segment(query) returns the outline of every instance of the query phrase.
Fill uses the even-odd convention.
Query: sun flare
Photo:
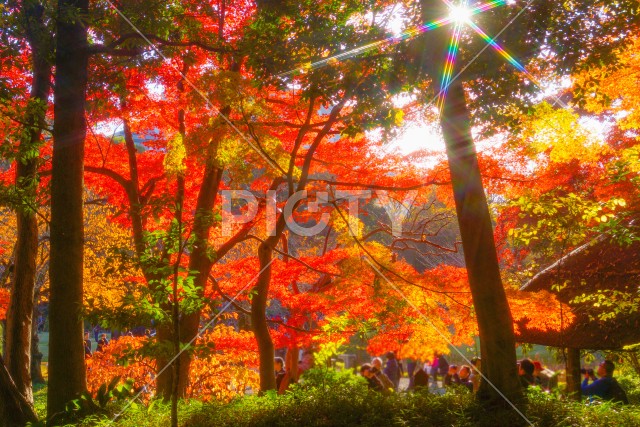
[[[455,6],[451,7],[449,17],[453,22],[460,24],[468,22],[473,14],[473,10],[465,6]]]

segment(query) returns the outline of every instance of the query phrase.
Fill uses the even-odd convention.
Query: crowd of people
[[[94,352],[92,349],[92,343],[89,332],[86,332],[84,336],[84,344],[85,358],[90,357],[94,354]],[[107,337],[106,333],[101,333],[96,341],[97,341],[97,347],[95,353],[103,352],[105,346],[109,344],[109,341]]]
[[[447,389],[455,386],[464,388],[473,393],[478,391],[482,379],[480,358],[474,358],[470,360],[470,364],[458,366],[454,364],[450,364],[442,354],[436,354],[430,364],[417,368],[417,363],[407,362],[407,374],[409,381],[408,390],[414,390],[421,387],[431,387],[438,390]],[[369,388],[384,393],[398,392],[400,379],[404,374],[403,366],[392,351],[386,354],[386,362],[383,369],[383,360],[378,357],[372,359],[371,363],[364,363],[360,368],[360,373],[367,381]],[[623,403],[629,403],[624,391],[613,377],[615,366],[613,362],[608,360],[601,363],[597,370],[597,377],[593,370],[583,370],[584,378],[581,391],[584,396],[591,397]],[[538,361],[533,361],[526,358],[519,361],[517,368],[520,384],[525,389],[532,386],[536,386],[546,391],[557,388],[558,384],[556,374],[545,367]]]
[[[85,358],[91,357],[92,355],[103,351],[104,347],[108,345],[110,341],[103,329],[97,327],[92,330],[96,343],[98,344],[94,352],[92,342],[90,337],[91,333],[86,331],[84,335],[84,346]],[[111,331],[111,339],[116,339],[121,336],[139,336],[151,337],[155,336],[154,330],[147,329],[143,327],[141,328],[136,328],[123,332]]]
[[[421,388],[447,389],[454,386],[462,387],[473,393],[478,391],[481,381],[481,359],[476,357],[470,360],[470,364],[458,366],[454,364],[449,364],[444,355],[435,353],[432,361],[420,367],[415,361],[407,361],[408,390],[415,390]],[[369,388],[383,393],[400,392],[400,380],[405,374],[403,363],[397,358],[395,352],[387,352],[385,363],[381,357],[374,357],[371,362],[362,364],[359,373],[366,379]],[[612,361],[607,360],[599,364],[596,372],[592,369],[584,369],[580,372],[584,375],[581,389],[583,396],[592,397],[624,403],[628,403],[627,395],[613,376],[615,365]],[[540,362],[526,358],[519,361],[517,367],[520,384],[525,389],[531,386],[537,386],[544,390],[550,390],[557,387],[557,376],[551,371],[543,367]],[[285,391],[290,383],[296,382],[299,375],[313,365],[311,352],[304,352],[294,372],[285,369],[285,360],[277,356],[274,361],[275,369],[276,390],[281,394]],[[106,333],[96,334],[97,348],[93,351],[89,332],[85,332],[84,339],[85,357],[90,357],[95,353],[102,352],[109,343]],[[152,336],[151,330],[146,329],[145,336]]]

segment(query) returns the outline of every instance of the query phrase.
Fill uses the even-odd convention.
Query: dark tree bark
[[[274,346],[269,331],[266,313],[271,278],[273,253],[286,228],[286,220],[283,212],[277,218],[274,235],[270,236],[259,245],[258,254],[260,270],[251,301],[251,315],[252,329],[258,345],[260,367],[259,371],[260,379],[260,391],[266,391],[276,388],[274,361]],[[305,123],[299,131],[291,155],[288,172],[286,177],[290,196],[295,192],[304,190],[308,182],[308,178],[312,160],[317,148],[327,135],[338,119],[346,102],[350,99],[351,95],[348,91],[343,97],[333,108],[324,126],[314,138],[305,155],[298,183],[294,187],[293,178],[294,164],[303,140],[309,128],[309,124],[314,110],[315,99],[309,100],[309,107]],[[282,180],[276,179],[269,190],[276,190]],[[295,203],[292,210],[295,210],[299,203]]]
[[[32,321],[32,326],[31,351],[31,376],[32,384],[43,384],[46,382],[43,375],[41,366],[43,355],[39,349],[39,345],[38,326],[36,321]],[[37,319],[39,315],[39,311],[36,307],[33,314],[33,319]]]
[[[180,374],[180,341],[181,343],[180,328],[179,285],[178,280],[181,259],[183,251],[182,245],[183,231],[183,213],[185,184],[183,175],[178,175],[177,180],[176,209],[176,217],[178,224],[178,242],[179,250],[177,259],[174,265],[172,293],[172,322],[173,332],[172,336],[173,352],[174,357],[179,356],[173,361],[172,370],[171,411],[171,427],[178,427],[178,409],[177,409],[179,394]],[[181,132],[184,139],[184,111],[180,111],[181,121]]]
[[[193,234],[195,241],[189,261],[189,274],[195,272],[194,285],[200,289],[199,296],[204,298],[204,290],[213,265],[220,257],[215,257],[209,244],[209,235],[213,224],[212,217],[216,197],[218,193],[224,169],[219,166],[217,159],[218,140],[209,144],[207,151],[207,157],[204,175],[199,190],[193,226]],[[199,310],[193,313],[185,314],[181,320],[179,333],[183,343],[189,343],[197,336],[202,312]],[[185,351],[180,356],[180,360],[178,376],[178,393],[181,397],[185,397],[189,382],[191,362],[191,352]],[[218,36],[221,42],[224,42],[224,33],[226,14],[226,0],[221,0],[219,4],[218,17]],[[231,107],[227,106],[220,110],[221,116],[228,116],[231,111]],[[240,68],[238,63],[231,61],[231,70],[237,72]],[[222,62],[222,54],[219,58]],[[181,82],[183,88],[185,83]]]
[[[217,162],[218,142],[212,142],[208,147],[204,175],[199,189],[192,232],[194,237],[194,245],[189,258],[189,271],[191,275],[195,271],[194,286],[201,289],[200,296],[204,297],[204,289],[213,265],[216,259],[209,244],[209,237],[213,221],[213,210],[223,174],[223,170]],[[197,335],[200,323],[201,311],[199,310],[193,313],[184,314],[180,319],[179,330],[180,341],[184,344],[191,342]],[[181,353],[179,359],[178,368],[177,395],[185,398],[188,387],[191,363],[191,354],[188,350]],[[170,372],[165,370],[166,374],[159,384],[158,393],[167,398],[169,384],[174,384],[174,379],[167,377]],[[180,122],[180,128],[184,139],[186,135],[186,129],[184,123],[184,111],[181,111]],[[221,32],[224,24],[224,9],[220,12]],[[230,112],[230,108],[226,107],[221,110],[222,115],[227,116]],[[184,82],[180,81],[179,91],[184,91]],[[232,69],[237,72],[239,67],[233,65]],[[188,69],[185,65],[183,71],[184,75]],[[222,4],[223,8],[225,4],[223,0]]]
[[[165,401],[171,398],[171,417],[172,427],[177,421],[177,400],[179,396],[181,355],[179,355],[180,349],[180,315],[177,297],[179,259],[182,255],[182,234],[184,194],[184,177],[181,173],[176,176],[177,182],[177,189],[175,203],[176,210],[175,215],[179,227],[178,234],[180,250],[176,263],[173,267],[173,302],[164,309],[171,312],[171,325],[161,325],[158,330],[157,337],[159,342],[171,342],[173,350],[171,357],[179,356],[171,362],[171,367],[157,377],[157,394],[162,396]],[[185,113],[184,109],[180,109],[178,113],[179,133],[184,144],[186,136]],[[181,73],[183,77],[177,84],[177,89],[180,94],[185,91],[184,79],[189,69],[189,65],[185,60]],[[163,369],[170,361],[165,359],[164,354],[157,358],[158,369]],[[188,381],[187,377],[182,381]]]
[[[65,404],[76,397],[86,389],[86,378],[84,358],[82,313],[83,291],[83,181],[84,145],[86,134],[85,111],[88,59],[86,18],[88,14],[88,0],[58,0],[54,96],[54,137],[51,182],[50,265],[50,300],[49,311],[50,333],[49,358],[49,379],[47,409],[49,418],[65,409]]]
[[[258,255],[260,263],[260,272],[257,283],[254,289],[255,292],[251,301],[251,316],[252,330],[256,339],[258,347],[260,368],[259,367],[260,385],[260,390],[265,391],[275,389],[276,385],[274,355],[274,346],[269,331],[266,316],[266,309],[271,276],[271,264],[273,251],[279,239],[279,235],[270,237],[260,244],[258,251]]]
[[[20,142],[16,170],[16,185],[23,197],[22,205],[17,207],[17,236],[10,304],[7,315],[7,334],[6,347],[7,367],[18,389],[28,402],[33,403],[31,372],[31,348],[34,294],[36,275],[36,261],[38,246],[38,227],[36,215],[36,203],[37,171],[39,159],[37,154],[45,122],[46,105],[50,90],[51,65],[48,58],[50,46],[43,16],[44,8],[38,1],[24,2],[22,13],[28,42],[31,48],[33,79],[30,96],[30,105],[24,121],[28,127],[24,140]]]
[[[127,193],[129,201],[129,213],[132,224],[132,228],[135,248],[139,258],[144,254],[144,221],[142,215],[142,203],[140,195],[140,186],[137,161],[137,151],[128,120],[123,120],[124,132],[129,164],[130,180],[125,183],[125,189]]]
[[[30,402],[22,395],[13,381],[5,365],[1,355],[0,356],[0,427],[21,427],[30,422],[34,423],[39,420],[33,409]]]
[[[192,234],[196,240],[189,260],[189,272],[196,272],[194,279],[194,285],[202,290],[200,294],[202,296],[215,259],[208,241],[212,225],[212,218],[215,201],[222,177],[223,169],[217,166],[217,147],[215,143],[210,146],[204,175],[198,196]],[[187,343],[197,336],[202,312],[198,311],[182,316],[180,327],[180,335],[183,343]],[[191,361],[190,352],[185,350],[181,355],[178,394],[184,397],[188,385]]]
[[[580,374],[581,364],[580,349],[568,348],[566,351],[567,356],[566,365],[566,374],[567,394],[571,400],[581,401],[581,372]]]
[[[512,317],[501,279],[494,239],[491,219],[479,169],[477,155],[471,134],[471,123],[462,83],[457,79],[451,85],[445,101],[441,118],[441,124],[446,145],[458,220],[464,251],[464,256],[479,330],[482,358],[482,373],[510,400],[516,403],[522,399],[522,393],[518,378]],[[487,381],[482,381],[478,394],[479,398],[489,404],[505,404],[504,400]]]

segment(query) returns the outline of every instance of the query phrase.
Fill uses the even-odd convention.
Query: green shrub
[[[302,383],[293,386],[291,390],[284,395],[279,396],[272,391],[262,396],[250,396],[238,399],[225,406],[216,404],[204,406],[202,412],[191,416],[183,425],[191,427],[218,426],[373,426],[413,426],[472,425],[464,409],[472,404],[472,396],[467,392],[455,392],[439,397],[425,392],[385,395],[369,390],[364,379],[348,371],[337,372],[332,370],[313,370],[305,374]]]
[[[640,406],[634,405],[624,405],[609,402],[601,403],[584,403],[561,400],[553,394],[543,392],[536,388],[532,388],[528,394],[529,403],[527,410],[528,417],[536,426],[583,427],[598,427],[602,426],[623,427],[636,427],[640,425]]]
[[[318,373],[314,373],[308,382],[295,387],[292,391],[281,397],[271,392],[262,397],[254,396],[239,399],[228,406],[216,405],[204,405],[201,412],[195,413],[185,421],[185,426],[194,427],[217,426],[384,426],[476,426],[481,427],[523,425],[523,419],[513,411],[497,410],[487,410],[481,407],[466,390],[455,390],[439,396],[424,392],[395,394],[387,396],[368,390],[362,381],[344,374],[333,374],[323,377]],[[634,405],[625,406],[611,403],[592,404],[564,401],[558,396],[533,388],[528,392],[528,404],[523,407],[528,419],[540,427],[594,427],[598,426],[635,427],[640,426],[640,406]]]
[[[624,389],[631,404],[636,404],[640,405],[640,378],[637,374],[633,373],[627,373],[616,377],[622,388]]]
[[[214,402],[204,403],[194,400],[179,402],[180,426],[188,427],[231,426],[235,427],[352,426],[381,426],[416,427],[445,426],[468,427],[523,426],[523,420],[516,412],[496,409],[488,410],[480,406],[466,389],[454,389],[441,396],[432,394],[425,390],[413,393],[401,393],[385,395],[369,390],[364,379],[348,371],[314,370],[306,373],[302,382],[293,386],[284,396],[269,391],[262,396],[247,396],[238,398],[227,404]],[[522,408],[536,427],[598,427],[602,426],[623,427],[640,427],[640,405],[598,404],[587,404],[562,400],[560,396],[532,388],[528,391],[528,403]],[[128,408],[124,416],[114,424],[110,424],[113,415],[121,411],[124,404],[116,402],[108,403],[107,409],[111,416],[104,414],[85,419],[79,426],[112,426],[127,427],[170,426],[169,405],[153,400],[149,406],[137,405]]]

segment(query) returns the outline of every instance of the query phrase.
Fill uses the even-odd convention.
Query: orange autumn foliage
[[[367,349],[370,354],[381,355],[390,350],[395,351],[402,357],[424,360],[429,360],[435,352],[447,354],[450,350],[450,345],[473,345],[477,330],[475,314],[469,290],[466,268],[442,265],[420,274],[410,272],[410,267],[396,268],[404,277],[423,287],[409,286],[396,279],[391,281],[407,296],[412,305],[402,303],[386,311],[380,326],[379,333],[369,340]],[[538,329],[544,331],[557,331],[571,323],[575,317],[566,304],[561,304],[554,295],[548,292],[522,292],[508,288],[506,292],[517,334],[519,322],[531,329]],[[391,301],[393,294],[388,294],[378,299],[374,296],[373,304],[381,304],[385,301]]]
[[[229,402],[233,397],[244,394],[246,388],[257,389],[259,380],[257,371],[258,358],[252,333],[245,331],[236,332],[234,328],[218,324],[213,330],[207,332],[198,340],[190,374],[190,381],[186,396],[207,401],[212,399]],[[100,352],[96,352],[86,360],[87,368],[87,387],[90,393],[96,394],[101,385],[107,383],[118,376],[124,381],[131,378],[134,382],[133,388],[136,392],[145,389],[142,395],[145,399],[151,397],[155,389],[156,366],[154,358],[141,356],[140,350],[148,342],[149,338],[124,336],[113,340]]]
[[[239,395],[243,395],[248,388],[255,390],[259,389],[258,358],[257,348],[253,334],[248,331],[237,332],[232,326],[218,325],[211,331],[207,333],[197,342],[201,345],[213,345],[214,350],[212,353],[196,355],[192,362],[192,368],[190,372],[190,383],[186,394],[193,398],[197,397],[205,401],[213,400],[228,401]]]
[[[8,290],[6,289],[0,289],[0,321],[6,320],[6,316],[9,305],[10,299],[10,294]]]
[[[155,365],[153,360],[146,360],[140,356],[136,356],[136,352],[147,342],[147,338],[124,336],[113,340],[100,352],[96,352],[86,360],[87,376],[87,388],[90,393],[95,395],[102,384],[108,383],[114,378],[119,376],[123,381],[129,379],[134,380],[134,390],[139,390],[146,386],[149,391],[155,387],[154,375]],[[143,393],[147,398],[150,393]]]

